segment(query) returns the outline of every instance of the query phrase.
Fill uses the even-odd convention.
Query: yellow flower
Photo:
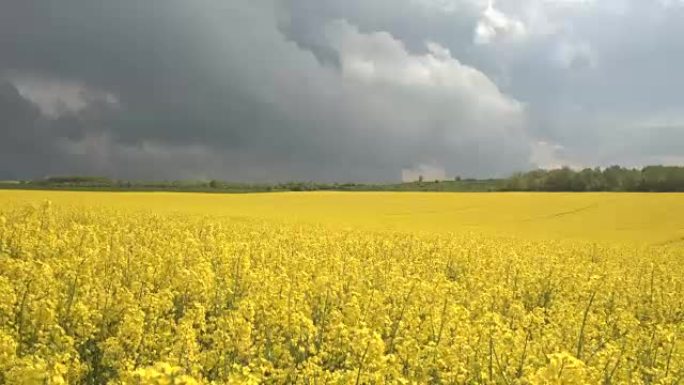
[[[343,227],[305,221],[278,220],[245,197],[236,198],[261,215],[249,218],[207,213],[199,202],[213,198],[191,195],[151,195],[160,201],[199,205],[196,212],[170,212],[145,195],[118,195],[106,204],[89,201],[101,195],[49,195],[55,204],[31,207],[13,201],[1,207],[0,236],[0,383],[13,384],[296,384],[319,383],[342,384],[562,384],[629,383],[674,384],[684,370],[684,329],[682,325],[684,276],[681,246],[658,245],[502,236],[485,232],[423,233],[410,226]],[[378,199],[363,218],[345,211],[345,194],[331,217],[339,222],[376,221],[373,209],[386,209]],[[427,209],[443,198],[420,196]],[[275,202],[291,202],[288,194],[264,197]],[[556,227],[555,219],[540,217],[542,222]],[[437,221],[431,225],[439,228],[450,223]],[[64,202],[65,197],[78,197],[79,201]],[[564,229],[571,233],[578,231],[574,225]]]

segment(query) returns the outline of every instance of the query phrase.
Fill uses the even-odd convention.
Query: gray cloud
[[[218,178],[246,180],[397,180],[405,169],[433,169],[451,175],[502,175],[543,162],[577,164],[678,162],[683,134],[682,80],[677,71],[684,63],[682,41],[684,10],[676,4],[619,1],[597,2],[517,0],[500,4],[474,0],[428,0],[272,1],[172,0],[97,2],[81,0],[9,0],[0,5],[0,78],[4,82],[0,99],[0,178],[24,178],[60,173],[90,173],[132,178]],[[543,142],[544,157],[535,156]],[[663,140],[647,140],[656,132]]]

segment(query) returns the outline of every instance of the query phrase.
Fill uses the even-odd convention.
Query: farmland
[[[650,194],[646,193],[457,193],[318,192],[257,194],[221,194],[145,192],[107,192],[87,193],[55,191],[24,191],[0,190],[0,205],[38,204],[48,199],[57,205],[82,209],[102,207],[125,211],[219,217],[225,219],[258,219],[283,223],[308,223],[340,228],[354,227],[363,229],[403,231],[415,233],[439,233],[443,234],[469,232],[518,236],[525,239],[572,239],[584,241],[654,244],[680,241],[684,234],[684,195],[677,193]]]
[[[308,384],[679,384],[684,378],[684,200],[681,194],[573,193],[352,193],[330,192],[228,195],[216,194],[34,191],[0,190],[0,383],[223,384],[293,383]]]

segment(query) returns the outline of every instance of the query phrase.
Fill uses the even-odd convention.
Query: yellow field
[[[59,205],[102,207],[158,213],[177,213],[215,216],[220,217],[265,219],[271,221],[325,224],[337,227],[352,227],[364,229],[435,233],[451,233],[474,232],[495,235],[511,235],[531,239],[571,239],[591,241],[616,241],[620,243],[645,243],[656,244],[682,241],[684,237],[684,194],[596,193],[362,193],[322,192],[255,194],[132,193],[31,191],[0,191],[0,205],[14,205],[24,202],[39,203],[47,199]]]
[[[521,384],[682,384],[684,372],[684,196],[675,194],[523,194],[301,193],[235,195],[155,193],[89,193],[0,191],[0,384]]]

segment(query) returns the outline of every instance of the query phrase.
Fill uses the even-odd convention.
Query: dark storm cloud
[[[680,150],[659,142],[643,149],[623,136],[626,129],[646,135],[650,127],[677,127],[683,117],[676,73],[667,62],[684,62],[676,35],[683,31],[679,6],[656,4],[638,10],[628,1],[623,7],[566,1],[563,6],[548,6],[554,2],[512,1],[487,11],[487,1],[469,0],[233,1],[216,0],[182,1],[7,0],[0,5],[0,77],[4,82],[0,110],[0,178],[33,177],[58,173],[94,173],[137,178],[219,178],[253,180],[391,180],[399,178],[402,169],[445,169],[448,175],[499,175],[533,166],[540,141],[561,161],[611,162],[594,154],[614,154],[612,159],[676,159]],[[676,142],[683,134],[675,128],[661,131]],[[594,26],[610,21],[602,30]]]
[[[40,156],[40,150],[43,146],[41,128],[41,114],[38,108],[23,98],[12,84],[0,82],[0,115],[3,121],[2,138],[0,142],[0,162],[7,178],[17,178],[24,172],[27,164],[33,164],[33,157]]]

